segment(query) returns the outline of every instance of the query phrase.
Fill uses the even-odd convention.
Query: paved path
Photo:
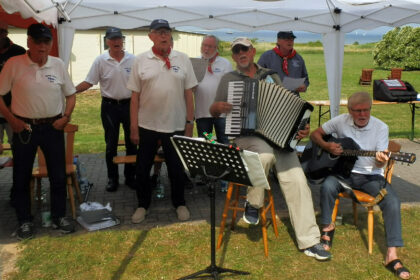
[[[85,168],[88,179],[94,184],[89,196],[89,201],[95,201],[104,204],[110,203],[115,213],[121,220],[120,228],[132,228],[145,229],[156,226],[163,226],[178,222],[175,212],[168,197],[169,193],[165,168],[163,168],[163,179],[166,186],[166,195],[164,199],[158,199],[154,198],[147,219],[142,223],[138,225],[131,224],[130,218],[137,205],[135,192],[123,184],[123,167],[120,165],[120,186],[117,192],[109,193],[105,191],[107,180],[104,153],[100,154],[84,154],[78,155]],[[12,183],[12,168],[5,168],[0,171],[0,245],[16,242],[15,238],[10,236],[17,226],[14,210],[9,203],[9,193]],[[411,166],[397,164],[393,175],[393,185],[404,205],[411,204],[420,204],[420,182],[418,178],[420,171],[420,164],[416,163]],[[191,213],[191,221],[210,221],[210,204],[207,187],[197,185],[191,189],[186,189],[186,201]],[[287,209],[278,185],[274,182],[273,191],[277,213],[280,217],[287,216]],[[404,139],[396,141],[402,144],[402,151],[413,152],[420,156],[420,143]],[[224,202],[225,194],[217,190],[216,195],[216,223],[219,225]],[[41,227],[39,213],[35,214],[35,220],[37,235],[48,234],[55,235],[55,231]],[[311,186],[316,211],[319,211],[319,186]],[[349,211],[350,202],[344,199],[339,211],[344,212]],[[85,231],[79,224],[76,229],[80,232]],[[43,183],[48,184],[45,178]]]

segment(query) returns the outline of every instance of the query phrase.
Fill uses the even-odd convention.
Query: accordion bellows
[[[312,105],[281,86],[271,83],[255,80],[248,80],[244,81],[235,81],[229,82],[228,93],[228,102],[233,105],[233,109],[231,113],[226,116],[226,126],[225,133],[229,136],[236,137],[242,135],[250,135],[255,134],[261,136],[276,146],[290,150],[294,149],[298,142],[296,139],[297,132],[305,127],[309,120],[313,107]]]

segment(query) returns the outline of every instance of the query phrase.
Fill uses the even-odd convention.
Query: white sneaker
[[[147,213],[147,210],[145,208],[141,207],[139,208],[137,208],[133,215],[131,219],[134,224],[140,223],[144,220]]]
[[[178,206],[176,210],[177,216],[180,221],[185,221],[190,219],[190,213],[187,207],[185,206]]]

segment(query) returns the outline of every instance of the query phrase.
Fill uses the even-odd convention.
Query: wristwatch
[[[194,124],[194,120],[186,120],[186,124]]]

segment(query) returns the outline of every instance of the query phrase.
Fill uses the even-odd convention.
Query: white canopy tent
[[[149,25],[153,19],[160,18],[168,19],[172,27],[192,26],[210,30],[226,28],[244,31],[271,30],[295,30],[312,32],[322,34],[322,38],[328,82],[328,88],[331,105],[331,115],[336,116],[339,112],[339,102],[341,94],[341,87],[345,33],[358,29],[372,29],[382,26],[399,26],[411,23],[420,23],[420,0],[373,0],[369,1],[353,0],[247,0],[138,0],[60,0],[26,0],[32,2],[43,2],[51,6],[51,2],[59,2],[58,11],[60,25],[58,23],[60,57],[68,64],[75,30],[107,26],[115,26],[125,29],[135,28]],[[1,5],[8,4],[25,2],[25,0],[0,0]]]

